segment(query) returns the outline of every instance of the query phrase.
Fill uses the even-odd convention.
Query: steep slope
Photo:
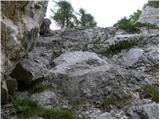
[[[77,29],[63,29],[55,31],[51,31],[48,29],[50,22],[47,18],[43,23],[42,27],[41,34],[33,50],[29,51],[27,55],[22,59],[18,63],[11,72],[10,76],[18,82],[18,91],[16,95],[17,98],[27,97],[28,100],[36,101],[36,107],[28,107],[24,110],[16,110],[19,112],[13,113],[12,107],[18,108],[20,107],[18,105],[12,106],[13,103],[2,106],[2,118],[23,118],[24,116],[28,118],[53,118],[59,114],[61,118],[65,118],[69,116],[69,118],[102,118],[100,119],[119,118],[158,118],[158,101],[159,99],[158,94],[159,80],[158,82],[159,72],[159,53],[158,49],[159,39],[159,31],[158,26],[154,28],[148,28],[148,26],[144,26],[140,27],[140,32],[132,34],[130,34],[123,30],[114,28],[115,27],[107,28]],[[147,23],[155,24],[149,21],[154,21],[148,17]],[[146,14],[142,14],[140,19],[144,18]],[[157,17],[154,17],[155,21],[159,21]],[[152,14],[157,16],[157,11]],[[25,108],[22,103],[21,108]],[[68,116],[64,116],[66,111]],[[28,110],[33,112],[33,114],[27,111]],[[36,109],[40,104],[40,108]]]

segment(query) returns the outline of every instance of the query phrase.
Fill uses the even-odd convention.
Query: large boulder
[[[142,76],[137,76],[136,77],[133,71],[128,71],[125,69],[119,66],[114,64],[110,64],[104,60],[100,58],[97,54],[89,52],[76,51],[74,52],[68,52],[61,55],[56,59],[54,60],[55,66],[55,68],[52,68],[48,74],[47,77],[48,80],[57,84],[64,92],[67,96],[72,97],[83,97],[88,99],[95,98],[91,100],[93,100],[100,99],[108,95],[114,95],[120,99],[122,99],[130,94],[132,90],[136,90],[137,89],[141,86],[140,82],[146,82],[139,78]],[[139,81],[136,79],[140,79]],[[129,73],[131,72],[132,74]]]
[[[133,66],[135,63],[139,61],[140,57],[142,57],[142,56],[144,52],[144,50],[139,48],[133,48],[131,49],[119,59],[119,60],[121,64],[126,66],[127,67]]]
[[[50,60],[52,55],[52,51],[50,51],[44,47],[38,47],[33,50],[33,51],[28,53],[28,55],[19,62],[13,70],[11,74],[11,76],[17,80],[19,85],[18,84],[19,90],[24,90],[28,89],[31,85],[32,84],[42,81],[44,77],[48,72],[50,68],[49,63],[50,65]]]

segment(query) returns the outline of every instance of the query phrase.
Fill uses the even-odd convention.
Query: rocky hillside
[[[71,29],[70,28],[52,31],[48,28],[51,22],[47,19],[43,19],[45,13],[47,2],[15,2],[12,4],[9,2],[2,2],[2,62],[3,68],[1,72],[2,74],[2,110],[1,112],[2,118],[53,118],[86,118],[107,119],[111,118],[116,119],[130,118],[133,119],[140,118],[159,119],[159,109],[159,80],[158,82],[159,74],[159,28],[158,24],[159,20],[158,13],[159,9],[157,8],[146,7],[143,11],[138,22],[144,25],[139,27],[140,31],[132,34],[124,30],[118,29],[114,27],[106,28],[99,28],[85,29],[81,28]],[[147,26],[147,23],[154,25],[155,27]],[[7,9],[12,11],[3,12]]]

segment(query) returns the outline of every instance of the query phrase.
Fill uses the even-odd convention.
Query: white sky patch
[[[75,11],[78,12],[80,8],[84,8],[87,12],[93,15],[97,23],[97,26],[102,27],[109,27],[113,25],[115,23],[120,19],[125,16],[128,17],[134,13],[138,9],[142,10],[144,4],[148,2],[148,0],[66,0],[69,1],[71,3]],[[52,14],[52,13],[50,9],[54,7],[55,5],[55,3],[51,0],[49,0],[46,16],[49,19]],[[54,30],[55,29],[60,29],[52,19],[52,23],[50,27],[50,28]],[[57,1],[59,0],[55,0]]]

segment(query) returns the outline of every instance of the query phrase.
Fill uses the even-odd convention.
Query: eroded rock
[[[89,99],[93,98],[92,100],[100,99],[107,95],[111,95],[112,94],[120,99],[122,99],[130,94],[132,88],[133,91],[134,90],[140,87],[137,86],[140,86],[135,77],[127,71],[127,70],[116,65],[107,63],[107,62],[100,58],[94,53],[88,52],[77,51],[75,52],[71,52],[65,53],[60,56],[56,59],[54,60],[55,64],[55,68],[51,69],[47,76],[47,79],[49,79],[49,82],[55,82],[64,92],[67,96],[72,97],[83,97]],[[130,87],[128,89],[128,87],[130,83]]]
[[[47,18],[45,18],[40,28],[40,35],[49,35],[50,31],[50,27],[51,21]]]
[[[151,103],[147,104],[136,106],[131,107],[128,111],[128,116],[129,114],[130,118],[143,119],[158,119],[159,117],[159,112],[158,114],[159,109],[159,105],[155,103]]]
[[[139,61],[140,57],[142,57],[142,56],[144,52],[144,50],[139,48],[133,48],[129,50],[126,54],[122,56],[123,57],[119,59],[119,60],[121,64],[126,66],[127,67],[133,66],[135,63]]]
[[[138,21],[136,22],[141,23],[148,23],[153,24],[159,26],[159,8],[155,8],[147,6],[142,12],[142,13]]]

